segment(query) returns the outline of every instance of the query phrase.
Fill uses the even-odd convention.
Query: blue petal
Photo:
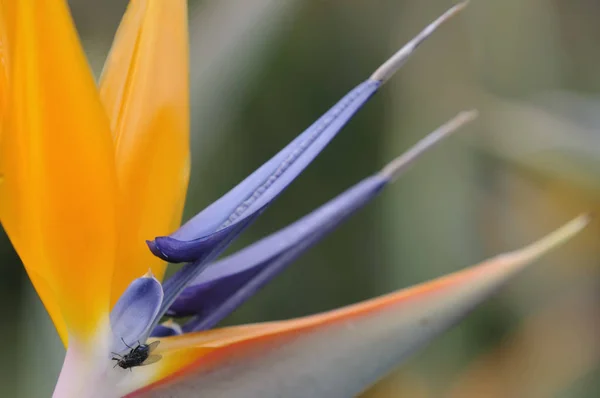
[[[244,219],[249,223],[257,216],[299,175],[373,94],[400,68],[419,46],[427,38],[460,8],[456,8],[445,14],[427,26],[376,70],[369,79],[355,88],[326,113],[270,160],[230,191],[192,219],[169,237],[161,237],[149,242],[149,247],[156,256],[171,262],[185,262],[198,261],[200,257],[213,250],[215,244],[242,231],[233,227]],[[212,236],[219,231],[224,231],[218,236]]]
[[[476,111],[462,112],[424,138],[401,156],[393,160],[376,175],[365,180],[310,215],[287,228],[210,267],[210,263],[223,249],[214,250],[195,262],[186,265],[165,283],[165,297],[159,314],[179,315],[200,310],[199,316],[184,327],[184,331],[201,329],[212,327],[254,293],[283,268],[352,213],[367,202],[387,183],[395,180],[421,155],[463,125],[473,120],[477,115]],[[185,290],[186,286],[195,279],[198,286]],[[211,272],[202,273],[208,266]]]
[[[110,314],[110,321],[113,334],[113,342],[111,346],[112,351],[118,353],[124,352],[128,349],[127,345],[132,346],[145,342],[149,334],[153,323],[159,312],[163,299],[163,290],[160,282],[149,274],[133,281],[119,299]]]
[[[160,237],[148,244],[155,255],[171,262],[187,262],[197,260],[212,249],[221,241],[240,232],[235,226],[242,221],[250,221],[259,214],[307,167],[369,98],[374,94],[380,85],[379,81],[367,80],[349,93],[324,115],[320,118],[276,155],[234,188],[189,221],[169,237]]]
[[[453,12],[444,15],[426,27],[382,65],[375,72],[368,80],[356,87],[323,116],[275,156],[229,192],[204,210],[169,237],[160,237],[148,243],[150,250],[157,256],[169,262],[193,262],[184,266],[164,284],[165,296],[159,315],[163,315],[186,285],[201,273],[229,244],[240,233],[302,172],[354,114],[405,62],[422,42],[426,39],[445,21],[452,16]]]
[[[212,264],[196,278],[194,282],[181,293],[168,311],[168,315],[179,316],[198,315],[195,320],[184,326],[184,331],[210,329],[251,296],[305,251],[320,240],[356,211],[376,196],[389,180],[377,174],[364,180],[313,212],[287,227],[238,252],[231,256]]]
[[[164,313],[189,282],[201,273],[209,263],[216,259],[221,253],[308,165],[331,140],[343,126],[379,87],[380,81],[369,80],[354,89],[316,122],[275,156],[226,194],[192,219],[169,237],[159,237],[148,244],[153,253],[159,257],[171,262],[194,261],[183,267],[164,284],[165,298],[160,314]]]
[[[476,112],[464,112],[421,140],[409,150],[385,166],[381,172],[364,180],[302,219],[223,260],[211,264],[181,293],[170,307],[168,313],[172,316],[182,316],[197,315],[194,319],[183,327],[185,332],[208,329],[214,326],[262,287],[305,251],[320,240],[356,211],[370,201],[390,182],[398,178],[417,158],[461,126],[475,117]]]

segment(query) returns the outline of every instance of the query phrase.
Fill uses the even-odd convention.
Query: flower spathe
[[[400,176],[418,156],[475,117],[475,112],[463,112],[378,172],[292,225],[219,262],[213,261],[307,166],[434,30],[466,5],[459,4],[434,21],[371,76],[253,174],[178,230],[189,176],[189,84],[186,0],[137,0],[130,3],[118,31],[99,84],[95,82],[86,61],[65,0],[0,0],[0,117],[3,122],[0,149],[0,219],[68,350],[54,397],[188,396],[237,397],[350,396],[360,391],[458,319],[528,263],[574,235],[587,224],[587,217],[580,217],[530,247],[433,282],[339,310],[302,319],[208,330],[309,248]],[[155,364],[128,369],[115,368],[114,356],[128,355],[131,345],[147,343],[150,335],[160,336],[157,354],[163,358]],[[162,284],[166,260],[188,262],[177,274]],[[294,377],[296,369],[314,369],[311,386],[301,391],[302,379]],[[172,320],[159,324],[163,315],[191,315],[193,319],[182,327]],[[361,334],[348,335],[349,326],[361,329]],[[273,384],[271,373],[287,381]]]

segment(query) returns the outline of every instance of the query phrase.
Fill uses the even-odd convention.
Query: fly
[[[131,350],[127,354],[123,355],[113,353],[112,361],[113,360],[117,361],[114,367],[118,366],[124,369],[131,369],[132,367],[149,365],[154,363],[161,359],[162,355],[150,355],[152,352],[158,345],[160,341],[155,341],[149,344],[142,344],[138,342],[138,345],[134,347],[129,346],[122,338],[123,343]]]

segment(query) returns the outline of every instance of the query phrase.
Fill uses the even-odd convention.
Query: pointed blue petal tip
[[[158,247],[158,246],[154,240],[146,240],[146,243],[148,247],[152,253],[155,256],[165,260],[168,261],[167,257],[166,259],[163,253],[161,253]]]

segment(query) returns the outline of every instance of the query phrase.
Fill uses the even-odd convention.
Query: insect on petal
[[[190,159],[189,148],[189,85],[187,13],[187,0],[137,0],[130,2],[105,66],[100,83],[100,95],[110,118],[115,142],[116,168],[120,190],[119,213],[119,242],[112,291],[112,304],[116,302],[130,282],[150,268],[159,281],[163,279],[166,263],[148,251],[145,241],[154,237],[171,233],[179,227],[188,183]]]
[[[321,314],[295,320],[240,326],[206,331],[161,339],[160,353],[164,359],[140,375],[139,385],[154,383],[127,396],[146,398],[167,396],[181,398],[192,397],[200,391],[207,396],[235,398],[258,397],[264,398],[287,397],[346,397],[355,396],[407,359],[437,336],[454,325],[532,262],[576,235],[589,223],[589,216],[580,216],[549,235],[523,249],[497,256],[480,264],[426,283],[358,304]]]
[[[79,42],[66,2],[61,0],[32,1],[10,2],[8,19],[12,20],[9,49],[20,49],[10,54],[10,85],[7,116],[4,125],[0,150],[0,172],[4,178],[0,188],[0,215],[3,225],[30,275],[35,287],[50,311],[60,308],[60,315],[50,314],[60,330],[64,330],[63,320],[71,336],[77,335],[81,341],[89,341],[96,332],[108,324],[108,309],[116,241],[116,181],[113,150],[108,120],[98,96],[96,85]]]

